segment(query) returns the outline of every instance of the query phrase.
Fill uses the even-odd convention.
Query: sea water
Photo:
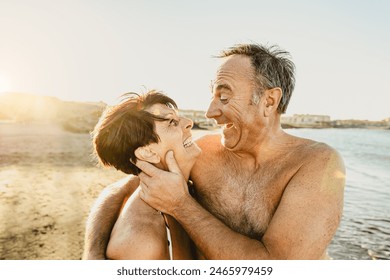
[[[285,132],[298,136],[326,143],[335,148],[341,155],[346,165],[346,181],[343,216],[338,230],[329,247],[329,255],[335,259],[390,259],[390,130],[348,129],[290,129]]]

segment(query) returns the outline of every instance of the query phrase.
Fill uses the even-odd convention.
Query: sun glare
[[[0,93],[2,93],[6,92],[10,90],[10,86],[9,82],[5,76],[4,75],[0,75]]]

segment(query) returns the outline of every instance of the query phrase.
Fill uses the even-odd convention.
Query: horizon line
[[[63,99],[57,96],[51,95],[45,95],[33,93],[23,92],[9,91],[5,91],[7,92],[0,92],[0,97],[4,95],[10,95],[14,94],[29,95],[33,97],[50,98],[55,98],[62,102],[67,102],[90,103],[103,103],[107,105],[108,106],[113,106],[116,104],[110,104],[105,101],[101,100],[97,101],[90,101],[84,100],[86,101],[79,100]],[[307,113],[296,113],[288,114],[284,113],[280,115],[282,116],[280,117],[292,117],[296,115],[309,116],[326,116],[330,117],[331,121],[343,120],[348,121],[346,120],[363,121],[374,121],[378,122],[385,121],[389,121],[390,117],[390,114],[389,116],[382,119],[357,118],[352,117],[340,118],[333,118],[331,114],[327,114]],[[180,109],[178,110],[185,111],[197,111],[206,112],[206,110],[200,109]]]

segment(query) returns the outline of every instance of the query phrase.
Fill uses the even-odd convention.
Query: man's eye
[[[228,103],[228,98],[222,97],[220,97],[220,102],[224,104]]]

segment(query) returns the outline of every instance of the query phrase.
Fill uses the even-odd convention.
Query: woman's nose
[[[188,130],[192,129],[193,125],[193,121],[191,119],[183,117],[183,122],[184,126],[183,124],[184,129],[190,129]]]

